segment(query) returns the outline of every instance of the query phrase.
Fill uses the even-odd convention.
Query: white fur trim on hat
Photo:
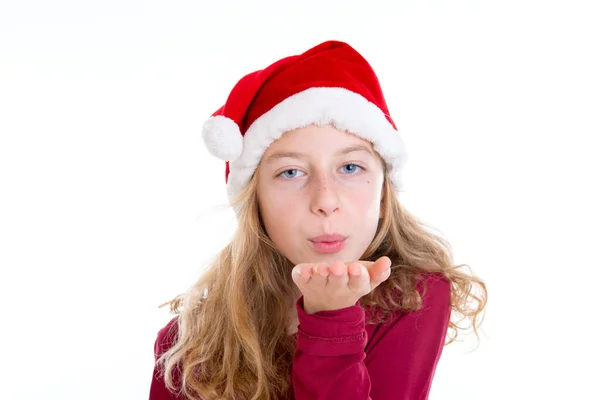
[[[243,148],[243,138],[237,124],[231,119],[224,116],[215,116],[208,119],[204,124],[202,128],[202,135],[208,151],[214,156],[226,161],[231,161],[236,159],[242,154]]]
[[[248,129],[244,136],[243,151],[239,158],[230,163],[230,173],[228,178],[227,189],[229,200],[233,201],[249,182],[264,153],[271,143],[281,137],[285,132],[312,125],[320,126],[330,124],[334,125],[337,129],[347,131],[373,143],[375,149],[385,161],[393,184],[398,191],[403,188],[400,173],[406,163],[407,157],[406,147],[399,133],[389,122],[380,108],[355,92],[342,88],[316,87],[305,90],[289,97],[258,118]]]

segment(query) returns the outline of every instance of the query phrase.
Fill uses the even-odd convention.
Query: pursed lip
[[[336,233],[332,234],[328,234],[322,235],[309,239],[310,241],[315,243],[328,242],[330,243],[344,240],[348,237],[343,235]]]

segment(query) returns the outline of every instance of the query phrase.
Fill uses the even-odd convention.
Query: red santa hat
[[[373,143],[373,147],[385,161],[391,180],[397,190],[402,190],[401,172],[407,160],[405,145],[390,115],[377,77],[369,63],[354,49],[346,43],[337,41],[326,41],[301,54],[283,58],[264,69],[253,72],[243,77],[233,88],[224,105],[215,112],[203,125],[202,133],[205,144],[210,153],[226,162],[225,175],[229,200],[233,201],[249,182],[268,146],[288,131],[311,125],[332,125],[341,131],[346,131]]]

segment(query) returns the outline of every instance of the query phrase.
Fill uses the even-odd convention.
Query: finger
[[[370,281],[371,289],[372,290],[378,286],[383,282],[388,279],[391,274],[391,265],[386,260],[382,260],[374,271]],[[384,268],[384,266],[388,266]]]
[[[356,262],[348,265],[348,277],[349,275],[348,287],[353,291],[359,293],[368,289],[370,281],[369,274],[367,270],[361,263]]]
[[[292,270],[292,278],[296,284],[305,284],[309,282],[312,276],[313,270],[313,263],[302,263],[304,264],[299,264],[295,266]]]
[[[327,283],[329,286],[338,287],[342,287],[347,285],[348,279],[348,274],[347,267],[345,263],[341,261],[337,261],[331,264],[329,268],[330,272]]]
[[[374,264],[371,267],[371,271],[373,276],[378,276],[384,274],[390,269],[391,265],[391,261],[388,256],[383,256],[376,260]]]
[[[311,285],[318,287],[325,287],[329,273],[329,269],[327,263],[318,263],[314,265],[312,275],[310,279]]]
[[[387,269],[391,268],[391,261],[388,256],[383,256],[379,258],[374,262],[372,261],[363,261],[359,260],[358,262],[362,264],[368,271],[371,280],[380,280],[382,273],[385,275]]]
[[[384,272],[380,274],[376,277],[370,280],[371,291],[372,290],[388,279],[391,274],[388,269],[388,272]]]

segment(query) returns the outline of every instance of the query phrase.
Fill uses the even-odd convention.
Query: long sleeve
[[[155,362],[172,345],[177,331],[177,316],[168,322],[168,324],[159,331],[154,346],[154,350]],[[157,365],[155,363],[150,387],[149,400],[180,400],[182,399],[168,390],[164,381],[164,378],[160,372]]]
[[[433,378],[445,341],[450,315],[450,282],[438,275],[430,275],[425,281],[427,287],[421,310],[411,313],[400,313],[388,323],[377,325],[365,325],[365,312],[358,302],[353,306],[339,310],[319,312],[311,315],[305,313],[302,307],[304,298],[299,299],[296,305],[299,320],[297,346],[292,367],[292,381],[296,400],[352,399],[359,400],[407,399],[414,400],[427,400]]]

